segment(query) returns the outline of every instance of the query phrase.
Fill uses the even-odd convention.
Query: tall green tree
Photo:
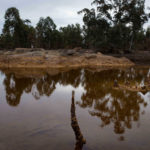
[[[23,21],[24,23],[23,27],[24,29],[24,33],[25,45],[24,43],[25,47],[30,48],[31,47],[35,47],[36,45],[36,32],[35,28],[31,25],[31,21],[28,19],[27,19]]]
[[[79,14],[82,13],[84,14],[83,18],[84,26],[84,34],[85,40],[84,40],[87,46],[88,47],[101,48],[107,46],[107,47],[111,47],[114,49],[122,49],[127,50],[125,49],[130,49],[130,51],[133,46],[133,42],[136,43],[140,34],[141,33],[142,33],[144,23],[146,23],[147,22],[149,18],[149,14],[145,12],[145,0],[94,0],[92,4],[92,5],[96,5],[97,9],[95,10],[94,8],[90,10],[86,8],[80,11]]]
[[[29,19],[23,20],[21,18],[19,14],[19,10],[14,7],[8,9],[7,10],[4,17],[5,19],[5,21],[3,29],[2,39],[4,47],[7,48],[26,47],[31,47],[35,42],[35,30],[31,25],[31,21]]]
[[[4,47],[4,40],[3,42],[4,39],[2,34],[0,34],[0,49],[3,49]]]
[[[45,49],[50,49],[52,48],[53,38],[53,31],[55,31],[56,27],[55,23],[53,21],[50,17],[45,17],[47,18],[40,18],[39,22],[37,24],[36,29],[37,41],[37,45],[40,47],[47,48]]]
[[[94,0],[92,4],[96,4],[97,8],[98,14],[99,15],[108,20],[113,24],[115,25],[118,24],[126,24],[128,23],[132,28],[132,30],[137,30],[141,29],[141,28],[146,21],[148,21],[149,13],[148,15],[145,11],[145,0]]]
[[[71,24],[73,25],[69,25],[66,27],[61,27],[60,30],[63,42],[63,47],[66,48],[73,48],[82,46],[82,34],[81,36],[82,30],[79,24],[74,24],[76,25]]]
[[[117,26],[118,30],[117,32],[119,33],[116,37],[126,42],[129,39],[125,39],[125,37],[124,35],[129,34],[127,35],[131,35],[131,39],[130,48],[131,49],[133,42],[133,37],[137,38],[136,37],[136,33],[140,31],[145,23],[148,21],[149,15],[149,14],[145,12],[145,0],[94,0],[92,4],[96,4],[98,13],[98,15],[102,17],[107,19],[114,27]],[[131,29],[130,33],[128,29],[124,30],[126,28]],[[124,43],[121,42],[121,47]],[[129,32],[124,32],[124,31],[128,31]],[[128,37],[130,36],[125,36]],[[120,43],[119,41],[118,43]]]
[[[8,45],[8,47],[23,47],[24,45],[24,37],[23,22],[20,17],[19,12],[19,10],[13,7],[8,9],[7,10],[5,14],[5,21],[3,30],[3,34],[5,37],[5,41]]]
[[[108,31],[110,27],[110,25],[107,20],[103,18],[99,15],[98,16],[95,10],[96,9],[90,9],[92,10],[86,9],[84,9],[77,13],[79,13],[79,14],[83,13],[84,14],[83,19],[84,24],[83,29],[84,39],[84,43],[86,47],[91,48],[95,47],[95,48],[104,46],[107,42],[108,39],[107,38]]]
[[[146,31],[146,38],[150,39],[150,26],[149,26]]]

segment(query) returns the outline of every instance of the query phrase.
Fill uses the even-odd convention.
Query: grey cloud
[[[78,23],[76,22],[82,23],[82,16],[78,15],[77,12],[82,9],[86,7],[90,8],[91,6],[91,0],[73,0],[75,1],[69,0],[0,0],[1,1],[0,8],[0,28],[1,30],[3,25],[4,19],[4,14],[7,8],[12,7],[12,6],[18,8],[20,12],[21,17],[24,19],[28,18],[29,19],[31,20],[33,25],[35,26],[38,21],[40,17],[44,17],[48,16],[52,17],[55,22],[58,26],[58,27],[73,23]]]
[[[23,19],[27,19],[27,18],[31,20],[33,25],[35,26],[38,21],[40,17],[44,17],[48,16],[52,17],[55,22],[58,26],[58,27],[68,25],[66,24],[78,23],[82,24],[82,15],[78,15],[77,12],[82,9],[86,7],[87,8],[91,8],[91,2],[94,0],[0,0],[0,30],[1,30],[3,25],[4,19],[4,14],[7,8],[12,7],[12,6],[18,8],[20,12],[20,14]],[[146,0],[146,6],[150,6],[150,1],[148,0]]]

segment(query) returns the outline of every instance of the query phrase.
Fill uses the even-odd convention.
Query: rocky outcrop
[[[54,50],[46,51],[42,49],[41,50],[35,49],[37,50],[30,49],[26,49],[20,50],[22,49],[18,49],[14,51],[4,52],[4,53],[0,55],[0,67],[3,68],[54,68],[83,67],[90,67],[109,66],[128,66],[135,65],[129,59],[125,58],[118,58],[101,54],[102,53],[94,53],[88,52],[86,49],[85,51],[81,50],[80,52],[73,49],[74,50]]]
[[[23,53],[37,51],[44,51],[44,49],[40,48],[16,48],[15,51],[17,53]]]

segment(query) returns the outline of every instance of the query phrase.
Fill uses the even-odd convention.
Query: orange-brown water
[[[0,74],[0,150],[71,150],[75,149],[92,150],[149,150],[150,146],[149,138],[150,136],[150,92],[143,93],[124,90],[124,89],[117,90],[113,88],[114,80],[118,80],[118,82],[123,84],[127,81],[133,84],[143,84],[150,74],[148,67],[144,68],[138,67],[139,68],[134,68],[97,71],[92,71],[84,69],[73,70],[66,72],[59,73],[51,75],[47,73],[40,76],[19,76],[15,73],[10,71],[8,72],[2,71]],[[82,142],[78,139],[79,134],[84,139]]]

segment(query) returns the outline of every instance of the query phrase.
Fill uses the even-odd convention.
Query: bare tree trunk
[[[129,51],[131,52],[132,50],[133,42],[134,36],[133,32],[132,35],[130,45]]]

